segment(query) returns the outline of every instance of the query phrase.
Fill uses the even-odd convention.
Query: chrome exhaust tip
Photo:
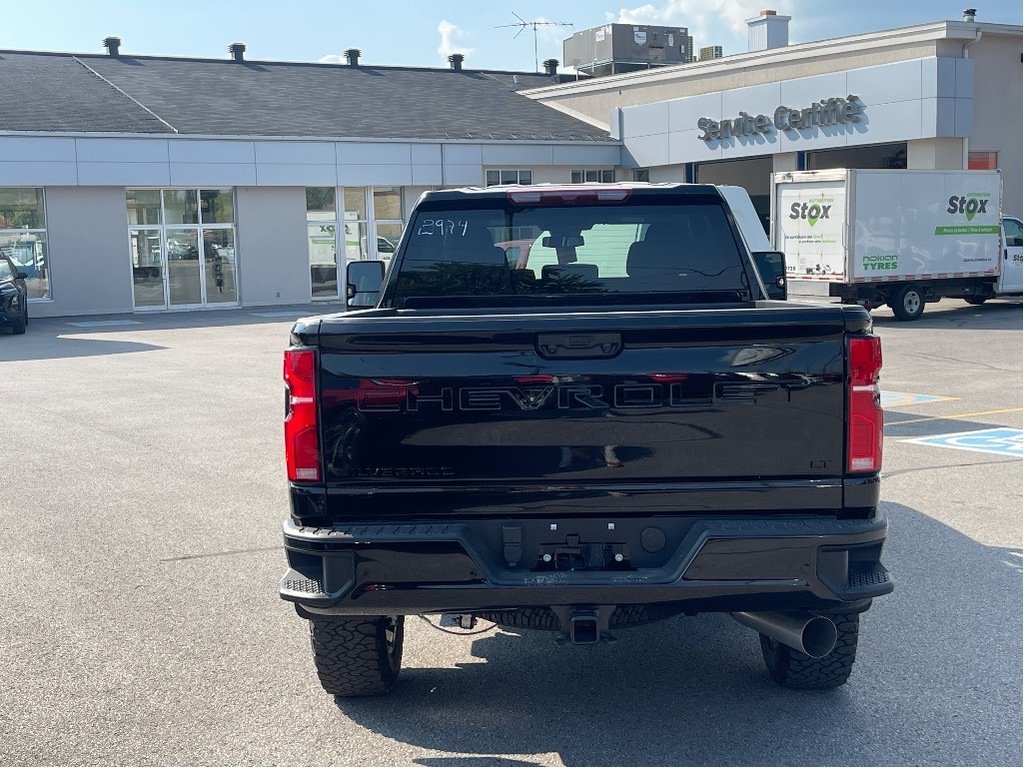
[[[819,659],[828,655],[834,650],[838,637],[838,631],[833,621],[829,618],[801,611],[802,612],[738,612],[730,614],[738,622],[814,659]]]

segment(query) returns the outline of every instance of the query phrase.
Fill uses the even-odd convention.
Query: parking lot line
[[[997,409],[985,411],[958,414],[942,416],[925,417],[891,422],[888,426],[899,426],[936,420],[957,420],[975,417],[1007,413],[1022,412],[1024,408],[1015,408]]]

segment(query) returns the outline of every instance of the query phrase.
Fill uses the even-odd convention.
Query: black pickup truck
[[[855,657],[860,614],[894,586],[879,559],[888,526],[878,507],[882,436],[878,381],[882,353],[867,311],[855,306],[798,304],[775,298],[785,281],[763,278],[766,267],[785,275],[780,254],[751,254],[729,206],[714,186],[673,184],[514,187],[426,192],[411,216],[386,277],[350,285],[350,295],[373,293],[374,308],[299,320],[284,356],[286,456],[292,508],[283,535],[289,566],[278,590],[310,624],[315,664],[325,690],[340,697],[385,693],[399,674],[406,615],[439,614],[446,623],[468,628],[481,619],[503,626],[552,630],[563,643],[596,643],[624,628],[683,614],[726,612],[757,631],[770,676],[780,684],[798,688],[830,688],[846,683]]]

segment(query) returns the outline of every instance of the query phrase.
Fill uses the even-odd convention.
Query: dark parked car
[[[28,313],[27,290],[25,282],[27,275],[16,267],[9,257],[0,255],[0,327],[10,326],[15,334],[21,334],[25,333],[28,320]]]

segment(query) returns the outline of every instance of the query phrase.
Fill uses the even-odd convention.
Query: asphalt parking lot
[[[621,632],[616,644],[588,648],[556,646],[549,635],[493,631],[471,638],[444,636],[413,617],[407,625],[405,669],[391,698],[337,704],[318,688],[304,624],[275,593],[283,567],[279,527],[287,508],[281,440],[280,352],[287,340],[290,313],[258,310],[103,318],[33,320],[26,336],[0,335],[0,396],[3,402],[0,483],[0,764],[589,765],[780,764],[847,765],[1021,765],[1022,611],[1021,496],[1022,315],[1020,301],[973,307],[951,300],[930,306],[921,322],[897,323],[885,309],[874,313],[884,347],[883,385],[888,404],[882,497],[891,523],[885,559],[897,581],[896,593],[878,601],[864,619],[858,661],[849,685],[830,693],[782,691],[766,678],[754,633],[724,616],[698,616]],[[1016,429],[926,443],[915,439],[996,428]]]

